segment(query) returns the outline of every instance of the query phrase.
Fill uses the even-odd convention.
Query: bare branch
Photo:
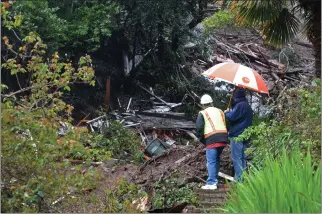
[[[16,33],[14,29],[11,29],[17,39],[21,42],[22,42],[22,41],[18,35]]]
[[[6,97],[11,97],[15,95],[29,90],[37,88],[41,88],[43,86],[29,86],[31,87],[27,87],[22,89],[10,94],[4,94],[1,96]]]

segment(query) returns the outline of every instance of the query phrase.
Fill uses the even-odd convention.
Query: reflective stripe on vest
[[[219,109],[214,107],[211,107],[199,112],[203,115],[205,123],[204,128],[204,137],[206,138],[214,134],[221,133],[227,133],[227,129],[226,129],[224,113]]]

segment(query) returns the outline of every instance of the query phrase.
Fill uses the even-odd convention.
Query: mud
[[[180,178],[186,183],[194,182],[198,182],[203,183],[202,179],[205,180],[207,179],[207,173],[205,151],[203,151],[203,147],[200,145],[198,146],[182,146],[174,148],[167,152],[155,158],[150,160],[140,167],[136,173],[133,178],[133,182],[149,189],[157,182],[163,179],[169,178],[174,174]],[[230,149],[228,145],[224,150],[221,157],[221,166],[220,171],[228,175],[232,175],[232,164],[230,156]],[[219,183],[225,183],[224,179],[219,178]]]

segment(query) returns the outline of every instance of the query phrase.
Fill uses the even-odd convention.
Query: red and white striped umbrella
[[[236,63],[226,62],[215,65],[204,72],[201,74],[211,79],[215,79],[220,80],[236,85],[236,86],[246,88],[260,93],[264,93],[269,94],[269,92],[265,82],[263,79],[257,72],[250,68],[243,65]]]

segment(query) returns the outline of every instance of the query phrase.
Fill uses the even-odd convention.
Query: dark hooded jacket
[[[236,137],[240,135],[245,129],[252,125],[253,113],[253,112],[246,98],[244,89],[240,88],[236,89],[233,95],[232,104],[232,109],[229,111],[225,112],[225,115],[227,119],[230,123],[229,136],[232,137]]]

